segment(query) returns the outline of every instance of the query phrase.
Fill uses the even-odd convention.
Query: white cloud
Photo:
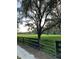
[[[19,24],[18,32],[28,32],[28,28],[30,28],[28,26],[24,26],[24,24]]]

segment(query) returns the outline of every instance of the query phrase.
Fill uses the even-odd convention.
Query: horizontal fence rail
[[[40,50],[41,50],[47,53],[51,56],[55,57],[59,59],[61,59],[61,41],[57,41],[53,40],[51,41],[45,40],[41,40],[40,43]],[[37,48],[37,50],[39,46],[38,42],[38,39],[34,38],[30,38],[22,37],[17,37],[17,41],[18,43],[22,43],[30,46],[34,48]],[[44,42],[47,41],[49,43]]]

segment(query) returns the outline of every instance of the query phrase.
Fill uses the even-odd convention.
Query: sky
[[[18,32],[28,32],[28,27],[26,26],[25,28],[23,24],[19,24]]]
[[[19,33],[20,32],[28,32],[28,26],[24,26],[25,24],[25,22],[22,23],[24,24],[19,24],[19,28],[17,29]],[[18,1],[17,4],[17,8],[21,7],[21,5]],[[26,19],[21,19],[24,20]]]
[[[21,25],[19,22],[19,28],[17,29],[19,33],[20,32],[28,32],[28,28],[30,27],[26,26],[25,27],[26,22],[23,22]],[[24,18],[21,20],[25,21],[25,18]],[[30,31],[30,30],[29,29],[29,31]]]

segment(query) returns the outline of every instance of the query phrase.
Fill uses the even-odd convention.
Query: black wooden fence
[[[57,57],[55,58],[61,59],[61,41],[54,41],[54,40],[50,42],[50,41],[47,40],[47,41],[49,44],[44,43],[40,42],[40,50],[41,50],[47,53],[52,56]],[[33,38],[20,37],[17,37],[17,42],[25,44],[30,46],[34,48],[38,48],[37,49],[39,48],[38,41],[37,39]],[[51,43],[53,44],[50,44]]]
[[[61,41],[56,41],[56,57],[60,59],[61,59]]]

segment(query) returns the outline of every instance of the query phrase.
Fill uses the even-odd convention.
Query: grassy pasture
[[[54,40],[60,40],[61,39],[61,35],[52,35],[42,34],[41,37],[41,39],[45,39]],[[37,34],[17,34],[18,37],[22,37],[31,38],[37,38]]]
[[[40,42],[41,44],[45,44],[47,46],[42,46],[41,49],[47,53],[53,55],[55,55],[56,51],[55,53],[55,41],[59,41],[58,40],[60,41],[61,39],[61,35],[52,35],[42,34]],[[28,38],[37,38],[37,34],[17,34],[17,37],[21,38],[24,37],[26,41],[27,39]],[[25,45],[28,43],[23,43]]]

